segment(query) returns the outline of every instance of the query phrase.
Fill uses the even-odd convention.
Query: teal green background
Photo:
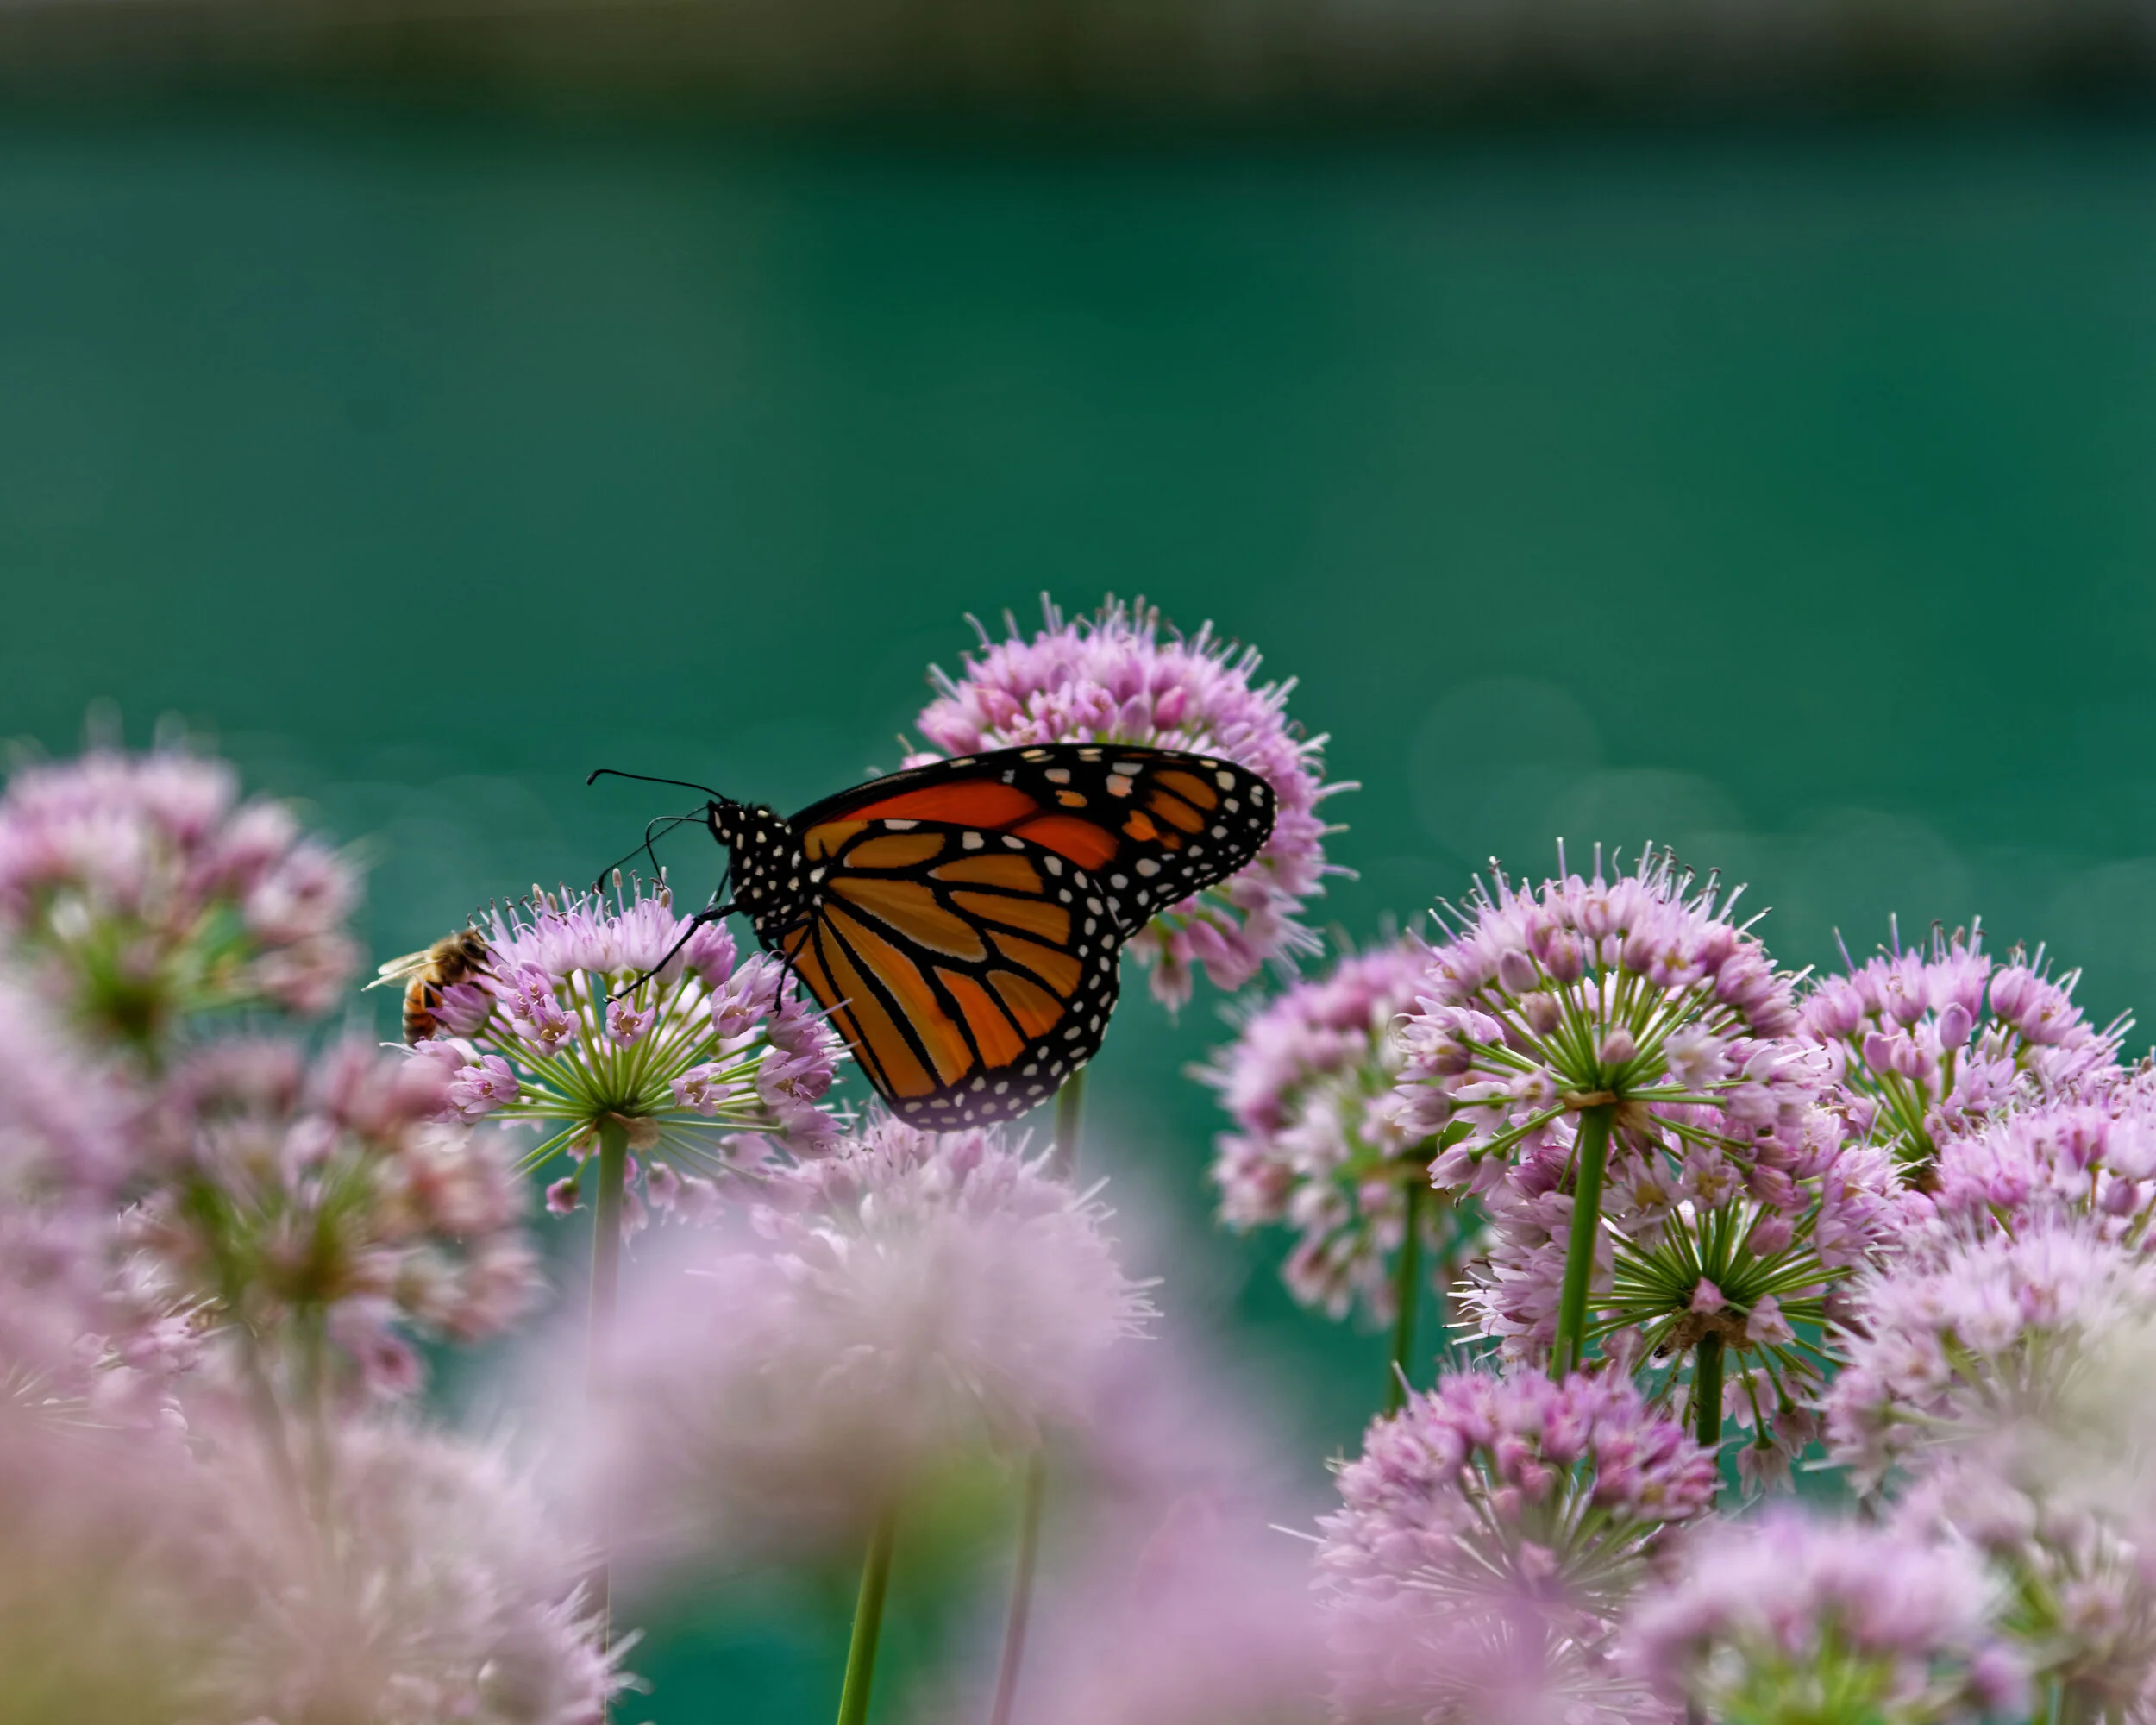
[[[2099,1017],[2156,997],[2156,131],[2135,121],[1226,139],[998,134],[769,135],[625,120],[454,113],[356,101],[0,113],[0,731],[69,749],[93,698],[116,701],[133,741],[175,712],[372,859],[367,933],[377,958],[423,944],[489,897],[594,872],[669,795],[580,782],[596,764],[691,778],[792,806],[895,762],[932,660],[955,668],[978,615],[1137,593],[1260,646],[1341,779],[1337,880],[1316,916],[1359,940],[1464,887],[1483,857],[1539,871],[1552,844],[1665,842],[1744,881],[1787,962],[1980,914],[1996,943],[2049,941]],[[1254,1369],[1309,1465],[1352,1437],[1376,1398],[1382,1343],[1295,1312],[1271,1281],[1280,1242],[1212,1234],[1201,1176],[1216,1112],[1182,1072],[1226,1033],[1207,992],[1174,1021],[1134,989],[1094,1071],[1089,1138],[1174,1305]],[[835,1690],[838,1603],[812,1590],[679,1609],[642,1655],[661,1715],[722,1698],[730,1721],[814,1717]],[[678,879],[702,891],[717,860],[693,837],[669,852]],[[894,1629],[902,1665],[932,1639],[918,1614]]]

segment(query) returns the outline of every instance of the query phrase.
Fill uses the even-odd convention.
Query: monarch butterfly
[[[1118,995],[1119,949],[1155,915],[1247,866],[1272,834],[1275,797],[1263,778],[1221,758],[1160,749],[1068,743],[989,751],[885,776],[816,803],[792,818],[714,796],[702,813],[712,837],[728,850],[735,897],[698,914],[702,922],[739,911],[824,1007],[870,1082],[899,1115],[936,1128],[1012,1120],[1044,1100],[1096,1053]]]

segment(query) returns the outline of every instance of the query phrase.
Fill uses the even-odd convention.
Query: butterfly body
[[[1112,744],[1056,744],[986,752],[887,776],[820,802],[787,819],[768,807],[712,801],[706,825],[730,855],[736,899],[765,948],[780,955],[824,1007],[873,1084],[901,1116],[933,1127],[953,1127],[1014,1118],[1045,1099],[1096,1051],[1118,994],[1120,948],[1153,917],[1247,865],[1271,835],[1275,801],[1263,779],[1219,757]]]

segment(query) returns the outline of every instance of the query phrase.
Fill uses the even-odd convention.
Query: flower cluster
[[[1084,1419],[1110,1347],[1140,1330],[1150,1304],[1117,1266],[1100,1205],[1047,1175],[1045,1157],[1029,1158],[986,1130],[932,1136],[880,1115],[827,1157],[772,1173],[755,1220],[762,1244],[698,1253],[633,1311],[596,1446],[595,1489],[619,1499],[619,1526],[655,1546],[727,1551],[811,1548],[860,1531],[937,1471],[992,1453],[1022,1453],[1044,1431]]]
[[[1724,1524],[1689,1550],[1680,1578],[1638,1607],[1627,1639],[1627,1656],[1665,1698],[1689,1700],[1708,1718],[1764,1725],[1810,1725],[1818,1721],[1881,1722],[1881,1725],[1963,1725],[1976,1719],[2028,1717],[2027,1671],[1991,1624],[1996,1590],[1966,1547],[1915,1541],[1906,1532],[1815,1521],[1783,1512],[1755,1523]]]
[[[366,1720],[381,1725],[435,1725],[449,1718],[484,1725],[599,1725],[624,1679],[580,1590],[583,1553],[558,1538],[536,1509],[541,1495],[496,1452],[400,1424],[370,1421],[334,1427],[303,1498],[262,1490],[253,1448],[241,1441],[212,1449],[199,1481],[212,1526],[191,1551],[196,1583],[214,1603],[222,1634],[205,1685],[226,1718]]]
[[[1940,1146],[1927,1197],[1937,1214],[1974,1226],[1984,1224],[2018,1234],[2053,1216],[2084,1217],[2108,1237],[2150,1244],[2148,1225],[2156,1201],[2156,1082],[2146,1070],[2116,1074],[2108,1083],[2089,1083],[2065,1095],[2021,1099],[1963,1134],[1946,1138]]]
[[[1297,919],[1327,874],[1319,801],[1345,786],[1323,783],[1321,737],[1306,738],[1285,715],[1292,682],[1257,684],[1258,655],[1214,638],[1209,624],[1188,637],[1165,630],[1156,610],[1109,600],[1095,617],[1069,621],[1044,598],[1044,629],[1029,639],[1011,619],[1007,640],[993,641],[982,630],[979,652],[967,654],[960,677],[931,672],[938,693],[917,721],[924,738],[948,756],[1057,741],[1110,741],[1219,755],[1261,775],[1275,794],[1275,831],[1256,862],[1231,879],[1156,915],[1128,949],[1152,964],[1152,991],[1171,1007],[1188,1000],[1194,966],[1202,965],[1217,987],[1233,990],[1249,982],[1267,961],[1316,948],[1316,938]]]
[[[1340,1318],[1357,1302],[1380,1322],[1392,1319],[1398,1293],[1390,1261],[1405,1242],[1410,1214],[1414,1216],[1419,1249],[1446,1262],[1463,1244],[1457,1211],[1420,1197],[1433,1144],[1403,1140],[1389,1130],[1390,1113],[1371,1106],[1389,1095],[1398,1077],[1399,1044],[1390,1032],[1393,1020],[1413,1004],[1429,953],[1413,939],[1344,957],[1322,977],[1297,982],[1246,1019],[1238,1038],[1197,1076],[1217,1089],[1238,1130],[1218,1138],[1211,1177],[1220,1194],[1220,1217],[1232,1228],[1285,1222],[1300,1234],[1282,1272],[1296,1299]]]
[[[1668,1527],[1696,1517],[1711,1505],[1716,1482],[1715,1461],[1620,1377],[1574,1375],[1559,1383],[1532,1371],[1451,1373],[1367,1432],[1362,1453],[1338,1474],[1343,1508],[1321,1521],[1316,1571],[1332,1621],[1343,1711],[1496,1722],[1499,1699],[1535,1690],[1568,1694],[1593,1716],[1631,1717],[1639,1700],[1608,1667],[1609,1642],[1620,1613]]]
[[[96,1035],[146,1052],[191,1013],[266,1003],[307,1014],[326,1010],[353,972],[359,955],[343,925],[358,896],[354,872],[330,850],[302,834],[291,812],[274,801],[239,802],[235,776],[224,763],[172,750],[138,757],[100,750],[72,762],[18,769],[0,800],[0,934]]]
[[[402,1331],[469,1342],[501,1332],[534,1304],[540,1289],[536,1263],[517,1225],[521,1202],[500,1135],[440,1121],[445,1080],[438,1065],[347,1042],[309,1066],[291,1044],[233,1040],[195,1053],[172,1074],[148,1140],[164,1177],[129,1218],[129,1236],[164,1271],[174,1305],[258,1347],[273,1337],[292,1336],[302,1351],[329,1342],[376,1393],[400,1394],[417,1386],[419,1363]]]
[[[543,1136],[522,1160],[536,1170],[560,1153],[581,1162],[609,1126],[620,1127],[642,1168],[641,1198],[632,1191],[632,1227],[644,1208],[707,1214],[717,1200],[712,1175],[761,1167],[774,1134],[799,1154],[828,1151],[838,1128],[821,1103],[834,1078],[842,1044],[823,1019],[787,988],[777,963],[760,956],[741,962],[730,932],[676,914],[667,888],[616,881],[614,894],[542,894],[489,920],[486,963],[473,976],[442,991],[437,1037],[421,1046],[448,1070],[448,1103],[461,1118],[537,1125]],[[549,1190],[550,1208],[573,1208],[579,1183],[570,1176]]]
[[[2070,1218],[2043,1222],[2019,1236],[1941,1226],[1906,1239],[1894,1259],[1859,1282],[1852,1291],[1843,1367],[1826,1398],[1827,1433],[1837,1459],[1874,1483],[1915,1449],[2009,1437],[2023,1422],[2042,1422],[2103,1337],[2143,1322],[2156,1306],[2156,1263]]]
[[[2041,950],[2027,961],[2017,952],[2002,967],[1983,951],[1981,925],[1950,936],[1935,930],[1928,950],[1893,945],[1860,967],[1849,960],[1846,975],[1820,978],[1808,991],[1801,1007],[1802,1036],[1827,1052],[1846,1108],[1857,1129],[1891,1144],[1901,1161],[1929,1164],[1945,1138],[1980,1123],[2018,1095],[2060,1095],[2110,1066],[2130,1020],[2123,1017],[2100,1031],[2088,1024],[2071,998],[2078,971],[2054,981],[2046,975]]]
[[[1589,1107],[1613,1107],[1617,1139],[1645,1169],[1658,1151],[1679,1155],[1685,1188],[1747,1180],[1767,1194],[1778,1189],[1774,1176],[1815,1148],[1810,1112],[1821,1086],[1814,1067],[1783,1041],[1797,1022],[1792,989],[1757,938],[1731,919],[1736,896],[1680,869],[1670,855],[1644,855],[1633,872],[1606,879],[1598,847],[1591,876],[1562,873],[1534,890],[1495,875],[1495,893],[1479,890],[1453,918],[1453,938],[1434,951],[1415,1010],[1407,1019],[1395,1130],[1424,1139],[1463,1124],[1432,1170],[1438,1186],[1494,1187],[1507,1156],[1564,1143],[1570,1117]]]

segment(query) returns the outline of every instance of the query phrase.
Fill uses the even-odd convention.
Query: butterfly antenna
[[[637,781],[696,789],[722,802],[729,800],[723,794],[709,787],[694,782],[630,773],[617,769],[600,768],[588,773],[586,782],[588,787],[600,776],[613,776]]]
[[[640,845],[603,869],[594,881],[592,891],[596,894],[602,890],[607,876],[641,852],[646,855],[651,864],[655,878],[659,877],[662,871],[652,847],[654,838],[681,824],[699,819],[697,813],[670,817],[655,817],[647,824],[643,841]],[[654,827],[661,827],[661,834],[655,835]]]

